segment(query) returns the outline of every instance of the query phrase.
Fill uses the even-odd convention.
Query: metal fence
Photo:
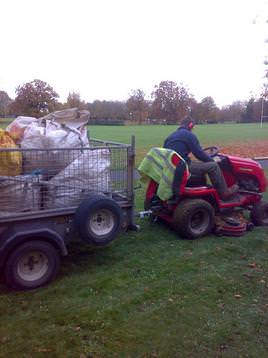
[[[89,147],[77,148],[29,149],[0,149],[0,218],[14,218],[19,214],[44,213],[57,210],[74,210],[86,198],[94,193],[101,193],[120,201],[131,202],[133,198],[133,145],[128,145],[112,142],[107,142],[91,139]]]

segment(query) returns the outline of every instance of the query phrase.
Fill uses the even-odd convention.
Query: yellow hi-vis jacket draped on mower
[[[185,161],[179,154],[174,151],[169,149],[155,147],[151,148],[140,164],[138,170],[141,175],[141,181],[148,181],[150,177],[158,184],[157,195],[161,200],[167,200],[171,198],[174,194],[173,189],[173,182],[176,169],[177,166],[172,163],[172,157],[174,154],[179,157],[181,162],[183,165],[180,170],[179,179],[188,179],[190,175],[187,163]]]

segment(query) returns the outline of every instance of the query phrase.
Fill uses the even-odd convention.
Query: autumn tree
[[[145,94],[142,90],[138,89],[136,90],[132,90],[131,94],[129,98],[126,103],[129,114],[131,119],[139,123],[140,124],[144,122],[148,117],[148,103],[145,98]]]
[[[219,109],[216,105],[213,98],[209,96],[207,96],[201,100],[201,102],[195,104],[192,109],[192,115],[198,123],[207,123],[205,122],[211,123],[215,123],[218,121],[219,117]]]
[[[88,103],[86,108],[90,110],[92,120],[93,119],[110,121],[108,120],[125,120],[127,117],[127,111],[126,104],[125,102],[115,101],[103,101],[97,100],[92,103]]]
[[[153,101],[152,106],[152,113],[156,118],[165,119],[167,120],[167,123],[176,123],[182,119],[185,115],[189,114],[193,98],[188,92],[186,88],[182,86],[178,86],[175,82],[171,81],[163,81],[157,86],[155,86],[155,89],[152,93],[152,97]]]
[[[16,97],[14,102],[12,105],[12,109],[13,113],[23,115],[37,117],[43,116],[56,109],[57,103],[58,94],[54,91],[52,87],[45,82],[37,79],[34,80],[16,88]]]
[[[0,91],[0,116],[7,116],[5,115],[9,114],[9,108],[12,102],[12,101],[8,95],[5,91]]]
[[[246,106],[244,113],[242,115],[241,121],[244,122],[253,122],[254,120],[254,104],[255,100],[252,96],[252,98],[250,98]]]
[[[71,108],[86,109],[87,106],[86,105],[85,101],[82,101],[80,97],[80,94],[75,92],[72,92],[71,94],[70,92],[67,98],[67,102],[64,104],[64,108]]]
[[[245,111],[246,105],[246,103],[241,101],[236,101],[229,105],[225,106],[220,110],[219,117],[219,121],[222,122],[241,122],[242,116]]]

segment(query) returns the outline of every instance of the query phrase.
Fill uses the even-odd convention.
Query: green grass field
[[[126,357],[140,358],[193,357],[266,357],[268,347],[268,228],[257,228],[252,232],[240,238],[210,236],[196,241],[182,241],[165,225],[150,223],[146,219],[138,221],[141,231],[124,233],[110,245],[101,249],[91,248],[82,243],[74,243],[69,246],[70,254],[63,260],[60,275],[50,286],[30,292],[11,292],[4,285],[0,286],[0,312],[1,316],[0,333],[0,357],[75,357],[79,358]],[[114,127],[93,126],[89,128],[92,136],[105,139],[129,142],[132,134],[136,135],[137,153],[137,163],[150,147],[161,145],[164,139],[174,128],[170,126]],[[238,139],[245,142],[268,138],[268,125],[261,129],[255,125],[212,125],[196,127],[202,144],[218,145]],[[136,209],[142,209],[144,188],[136,191]]]
[[[124,142],[132,136],[130,135],[136,135],[137,147],[148,147],[148,145],[161,145],[167,135],[178,127],[174,125],[132,126],[92,126],[88,126],[91,136],[103,139],[111,139]],[[264,123],[262,129],[259,124],[226,124],[204,125],[197,125],[194,130],[200,139],[200,142],[204,142],[204,144],[224,143],[239,140],[254,141],[260,139],[267,139],[268,133],[268,123]]]
[[[126,127],[122,126],[89,126],[89,132],[91,137],[103,139],[108,139],[116,141],[130,143],[132,134],[136,137],[137,164],[142,159],[150,147],[155,146],[162,146],[165,138],[178,127],[176,126],[164,125],[156,125],[152,126],[130,126]],[[203,147],[213,145],[225,145],[229,143],[234,143],[241,142],[245,145],[260,140],[267,140],[268,143],[268,123],[265,123],[261,129],[260,124],[228,124],[206,125],[198,125],[194,130],[200,141]],[[267,145],[267,156],[268,154],[268,144]]]

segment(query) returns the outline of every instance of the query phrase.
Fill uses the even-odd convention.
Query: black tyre
[[[99,246],[106,245],[115,239],[121,227],[122,217],[122,211],[119,205],[113,200],[101,195],[94,195],[81,203],[75,214],[75,225],[81,238],[88,243]]]
[[[176,232],[182,237],[188,239],[196,239],[206,235],[210,233],[214,227],[215,219],[214,209],[209,203],[204,200],[200,199],[187,199],[178,204],[173,214],[173,226]]]
[[[38,240],[32,240],[20,245],[13,251],[12,251],[7,260],[4,271],[5,281],[8,286],[16,290],[22,290],[33,289],[47,284],[55,278],[59,270],[60,264],[60,255],[56,248],[51,244],[47,242]]]
[[[251,212],[251,220],[255,226],[267,226],[268,224],[268,202],[264,201],[260,201],[260,202],[255,204],[252,209]]]

